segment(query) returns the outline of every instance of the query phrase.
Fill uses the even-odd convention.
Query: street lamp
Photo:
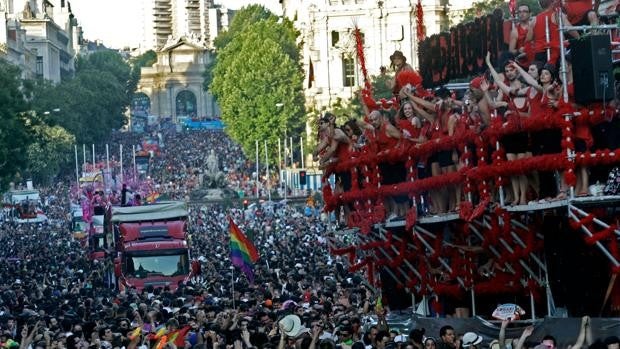
[[[283,172],[282,170],[281,151],[280,138],[278,138],[278,156],[279,172],[279,176],[280,188],[284,187],[283,188],[284,196],[285,201],[287,197],[287,177],[288,173],[286,170],[286,127],[285,129],[284,147],[285,151],[284,160],[285,161],[284,170],[284,176],[282,176]],[[280,102],[275,104],[276,108],[281,109],[284,105],[284,103]]]

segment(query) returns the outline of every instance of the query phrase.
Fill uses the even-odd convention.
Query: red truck
[[[143,206],[113,207],[107,212],[110,218],[106,220],[106,228],[113,229],[114,243],[116,254],[114,262],[114,269],[119,290],[123,291],[127,288],[134,287],[139,291],[148,286],[159,288],[168,286],[171,290],[175,290],[180,283],[187,282],[193,275],[190,260],[190,252],[186,237],[187,233],[187,219],[188,213],[185,203],[181,202],[169,201]]]

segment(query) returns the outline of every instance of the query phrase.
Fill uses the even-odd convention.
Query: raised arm
[[[586,342],[586,333],[590,324],[590,319],[588,316],[584,316],[581,323],[580,330],[579,334],[575,343],[572,347],[569,348],[574,349],[581,349],[585,343],[587,348],[588,344],[584,342]]]
[[[518,36],[517,25],[519,25],[513,22],[509,40],[509,51],[514,54],[516,55],[520,53],[518,47],[516,47]]]
[[[412,100],[412,104],[414,109],[418,115],[422,116],[422,117],[430,122],[433,122],[435,119],[435,114],[430,113],[428,112],[424,109],[419,106],[416,102]]]
[[[374,131],[374,127],[369,123],[365,121],[360,119],[356,119],[356,123],[359,128],[363,130],[367,130]],[[369,114],[364,114],[367,115]]]
[[[503,320],[500,328],[498,341],[499,347],[499,349],[506,349],[505,340],[505,334],[506,328],[508,324],[511,321],[507,320]]]
[[[486,103],[487,107],[488,107],[492,109],[496,109],[503,106],[507,106],[507,103],[502,101],[497,101],[493,99],[490,95],[489,90],[489,84],[486,80],[481,83],[481,89],[483,92],[484,100]],[[503,93],[503,90],[498,92]]]
[[[538,91],[542,91],[542,86],[539,85],[537,80],[536,80],[518,64],[512,62],[512,66],[517,69],[520,75],[527,84],[533,87]]]
[[[405,89],[404,92],[411,101],[420,105],[420,106],[429,110],[434,110],[435,106],[435,104],[431,102],[424,100],[424,99],[414,95],[409,91]]]
[[[528,30],[526,36],[526,42],[529,42],[533,40],[533,30],[536,23],[536,17],[533,17],[530,21],[528,28]]]
[[[488,50],[486,57],[485,56],[485,61],[490,72],[493,77],[495,84],[496,85],[507,95],[510,95],[510,87],[503,82],[500,75],[497,72],[494,68],[490,61],[490,53]]]
[[[525,328],[520,337],[514,349],[522,349],[525,342],[529,336],[533,333],[534,328],[533,326],[529,326]]]

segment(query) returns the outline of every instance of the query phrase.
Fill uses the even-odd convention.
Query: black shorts
[[[503,144],[505,152],[511,154],[515,154],[526,153],[529,149],[529,141],[527,132],[516,132],[518,133],[509,134],[502,137],[501,143]]]
[[[552,129],[548,129],[542,130],[536,133],[536,138],[535,143],[537,155],[544,154],[554,154],[562,152],[561,142],[562,138],[561,130],[556,128]]]
[[[438,160],[440,168],[441,167],[445,167],[454,165],[454,162],[452,158],[453,152],[452,150],[444,150],[437,153]]]
[[[381,185],[388,185],[401,183],[406,181],[406,170],[403,162],[396,163],[383,163],[379,164],[379,169],[381,176]]]
[[[349,171],[345,171],[343,172],[339,172],[335,173],[335,175],[336,183],[340,184],[342,187],[344,192],[346,192],[350,190],[352,186],[351,185],[351,175]]]

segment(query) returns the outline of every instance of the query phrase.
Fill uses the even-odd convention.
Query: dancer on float
[[[463,94],[462,107],[454,107],[448,121],[448,135],[452,137],[463,134],[469,130],[476,132],[480,131],[481,118],[477,108],[476,104],[472,102],[472,97],[470,92]],[[456,149],[454,153],[454,161],[456,165],[456,170],[458,171],[467,165],[461,157],[461,154],[465,149]],[[460,184],[455,187],[455,207],[459,208],[462,197],[462,187]],[[475,152],[475,148],[472,144],[466,144],[469,153]]]
[[[531,20],[530,25],[526,39],[526,42],[531,42],[534,60],[550,63],[556,65],[560,56],[560,41],[557,11],[554,5],[555,1],[551,0],[538,0],[543,11],[541,12]],[[563,23],[570,23],[565,13],[561,13]],[[569,31],[568,33],[575,38],[579,38],[579,34],[575,31]]]
[[[367,151],[366,137],[362,131],[359,124],[358,120],[351,118],[344,124],[342,128],[345,133],[350,140],[349,149],[349,156],[352,158],[358,158],[360,154]],[[358,175],[357,180],[358,188],[363,188],[364,182],[364,177]],[[358,173],[361,173],[360,169],[357,168]],[[353,175],[351,179],[353,181]]]
[[[392,90],[394,96],[398,96],[399,92],[403,86],[399,85],[397,78],[400,73],[404,71],[414,71],[412,66],[406,62],[406,58],[401,51],[397,50],[390,56],[391,67],[395,72],[394,79],[390,81]]]
[[[529,5],[521,2],[518,7],[517,12],[518,18],[518,22],[513,24],[510,35],[509,46],[509,50],[516,58],[520,64],[528,65],[531,61],[533,57],[528,57],[527,52],[532,52],[530,45],[532,43],[526,41],[527,35],[532,18],[531,17],[531,11]]]
[[[520,119],[528,117],[530,112],[529,101],[527,97],[527,91],[522,84],[520,80],[520,71],[516,68],[517,64],[509,58],[503,62],[504,78],[503,80],[490,62],[490,52],[487,52],[485,60],[488,68],[495,81],[495,85],[499,88],[498,99],[506,103],[507,109],[504,113],[504,120],[513,122],[520,124]],[[529,141],[529,136],[527,132],[518,132],[506,135],[502,139],[507,160],[510,161],[531,157],[528,147]],[[511,176],[512,198],[512,205],[528,205],[527,197],[528,183],[527,175],[523,175]]]
[[[469,96],[469,100],[472,104],[472,111],[476,111],[476,113],[480,118],[479,123],[481,131],[490,125],[491,114],[490,107],[484,93],[481,88],[482,84],[484,81],[484,77],[480,76],[471,80],[469,85],[469,89],[466,94]]]
[[[427,140],[422,133],[422,119],[415,114],[414,106],[411,101],[409,101],[407,96],[401,91],[399,95],[402,96],[400,104],[401,106],[398,112],[398,121],[397,119],[398,126],[402,133],[404,141],[411,144],[418,145],[423,143]],[[427,177],[425,161],[419,160],[415,170],[417,172],[415,178],[422,179]],[[417,203],[417,207],[421,207],[421,204],[427,202],[423,194],[420,199],[416,199]]]
[[[448,120],[456,103],[451,97],[450,91],[445,88],[441,88],[435,92],[436,98],[431,102],[414,95],[411,91],[404,90],[404,92],[412,103],[417,114],[426,119],[430,124],[430,130],[429,139],[439,142],[441,138],[448,135]],[[432,204],[431,213],[435,214],[440,213],[444,213],[457,209],[455,200],[454,187],[434,190],[430,192]],[[451,173],[456,171],[454,156],[454,149],[449,150],[441,150],[429,157],[429,162],[431,165],[431,172],[433,176]]]
[[[543,117],[554,113],[560,105],[562,94],[562,83],[557,76],[556,71],[554,66],[546,63],[540,70],[538,81],[534,79],[534,67],[530,66],[529,70],[531,74],[524,74],[523,69],[516,64],[512,66],[520,72],[525,82],[531,86],[526,95],[528,97],[530,105],[530,116],[537,118]],[[532,151],[534,155],[552,154],[561,152],[561,130],[554,127],[531,133],[532,145]],[[540,173],[540,197],[554,197],[557,199],[566,199],[566,186],[562,176],[561,176],[559,189],[555,183],[555,179],[548,173]],[[557,187],[557,192],[552,191]]]
[[[375,131],[374,140],[370,141],[375,143],[377,155],[381,156],[393,149],[397,149],[400,145],[402,137],[401,133],[390,121],[386,111],[373,110],[369,115],[368,118]],[[381,184],[385,186],[388,185],[401,183],[406,180],[406,170],[403,162],[384,161],[379,164],[379,169],[381,177]],[[384,202],[389,221],[398,217],[404,217],[406,214],[408,199],[406,195],[400,195],[392,197],[386,197]]]
[[[319,120],[319,132],[323,139],[321,143],[323,153],[320,158],[320,168],[323,169],[335,164],[339,161],[348,159],[349,155],[349,150],[350,140],[344,132],[334,125],[335,117],[332,113],[327,113]],[[335,184],[334,193],[338,194],[346,192],[351,189],[351,175],[349,171],[335,172]],[[350,210],[348,204],[343,205],[344,221],[341,218],[340,211],[338,207],[335,213],[338,224],[343,224],[347,222]]]
[[[567,16],[568,21],[573,25],[576,26],[590,25],[594,26],[599,24],[599,19],[597,13],[597,8],[592,8],[593,1],[589,0],[565,0],[562,5],[563,9]],[[596,7],[600,6],[600,1],[596,1]]]
[[[574,110],[580,112],[575,114],[573,119],[574,123],[575,136],[574,147],[575,152],[582,153],[591,150],[594,145],[594,140],[592,131],[590,127],[589,118],[590,108],[587,106],[580,105],[575,102],[574,93],[573,73],[571,55],[567,54],[565,58],[566,66],[566,80],[569,103],[571,103]],[[575,172],[576,178],[575,192],[577,196],[585,196],[589,195],[589,169],[585,166],[577,167]]]

